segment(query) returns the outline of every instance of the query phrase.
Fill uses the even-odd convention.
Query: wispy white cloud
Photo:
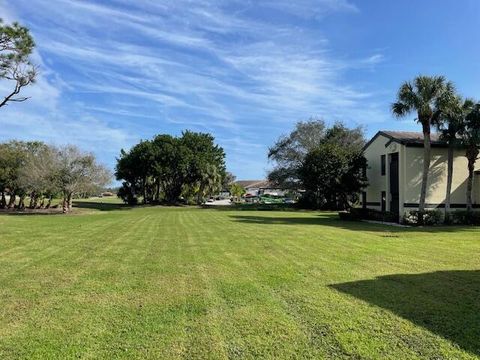
[[[213,132],[227,151],[230,167],[239,172],[263,168],[265,160],[264,154],[269,143],[295,121],[313,116],[334,120],[342,119],[352,123],[377,121],[385,114],[374,100],[372,90],[346,83],[344,73],[352,69],[370,71],[384,60],[381,53],[373,52],[362,58],[346,58],[333,54],[329,48],[327,34],[320,32],[322,19],[334,12],[355,15],[359,10],[347,0],[249,1],[199,0],[195,1],[113,0],[101,3],[87,0],[20,0],[10,4],[0,0],[0,10],[8,9],[10,19],[19,19],[31,28],[38,45],[37,61],[41,64],[42,72],[38,85],[28,90],[32,97],[28,105],[9,110],[7,120],[11,130],[1,137],[15,136],[14,131],[42,138],[83,142],[99,153],[126,146],[139,138],[163,131],[177,131],[183,127]],[[14,125],[14,118],[23,114],[31,127]],[[301,26],[306,20],[315,22],[315,26]],[[37,121],[42,126],[32,126]]]

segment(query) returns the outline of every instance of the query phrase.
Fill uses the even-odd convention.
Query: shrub
[[[357,216],[357,215],[351,212],[344,211],[340,212],[338,214],[341,220],[348,221],[357,221],[362,219]]]
[[[452,224],[465,225],[480,225],[480,211],[479,211],[457,210],[455,211],[450,213],[450,217],[451,221]]]
[[[132,191],[124,184],[123,186],[119,188],[117,195],[118,197],[122,199],[125,204],[132,205],[137,205],[138,201],[138,198],[132,194]]]
[[[423,212],[423,225],[427,225],[429,226],[443,224],[443,212],[439,210],[435,209],[436,210],[427,210]],[[419,219],[422,213],[417,210],[413,210],[406,213],[403,218],[403,223],[410,225],[420,225]]]

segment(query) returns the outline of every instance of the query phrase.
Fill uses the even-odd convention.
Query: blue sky
[[[30,28],[38,46],[33,58],[40,65],[41,75],[37,83],[26,92],[32,98],[26,103],[12,104],[0,111],[0,139],[38,139],[57,144],[73,143],[98,155],[100,160],[113,169],[119,150],[159,133],[179,134],[183,129],[211,132],[226,151],[228,168],[239,178],[264,178],[269,165],[266,156],[268,146],[280,135],[289,132],[296,121],[317,117],[330,122],[341,120],[352,126],[363,125],[369,137],[380,129],[418,129],[412,118],[400,121],[390,116],[389,107],[401,82],[420,74],[442,74],[453,80],[462,94],[480,98],[480,49],[479,45],[480,1],[428,0],[419,1],[275,0],[118,0],[102,1],[80,0],[0,0],[0,17],[7,21],[18,20]],[[4,91],[5,83],[0,83],[0,91]]]

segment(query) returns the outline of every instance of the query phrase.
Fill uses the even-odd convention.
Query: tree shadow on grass
[[[17,216],[23,216],[44,215],[48,216],[57,215],[61,215],[63,214],[61,209],[53,208],[47,210],[43,209],[21,209],[23,210],[15,209],[1,209],[0,211],[0,215]]]
[[[133,209],[131,208],[133,207],[122,203],[111,203],[105,202],[105,203],[94,201],[75,201],[73,202],[73,206],[74,208],[85,209],[92,209],[102,211],[125,210]]]
[[[296,212],[300,212],[305,211],[297,208],[291,204],[263,204],[256,203],[252,204],[238,204],[220,205],[208,204],[201,205],[201,209],[205,209],[223,211],[275,211]]]
[[[448,232],[471,231],[474,227],[464,226],[449,226],[427,227],[422,228],[418,227],[401,227],[384,224],[370,223],[359,221],[345,221],[340,219],[337,213],[326,212],[322,213],[316,213],[312,212],[306,216],[285,216],[280,213],[276,213],[275,216],[265,214],[253,215],[229,215],[233,220],[241,223],[252,224],[277,225],[317,225],[335,227],[353,231],[381,232],[396,233],[421,232],[431,233]]]
[[[132,207],[124,204],[118,203],[111,203],[91,202],[83,201],[79,202],[73,201],[73,209],[90,209],[102,211],[125,210],[133,209]],[[21,210],[17,209],[0,209],[0,215],[19,216],[47,215],[65,215],[62,210],[60,205],[59,207],[47,209],[25,209]]]
[[[456,343],[465,350],[476,355],[480,355],[480,270],[464,271],[442,271],[430,273],[414,274],[403,274],[383,276],[370,280],[366,280],[330,285],[334,289],[390,311],[444,338]]]

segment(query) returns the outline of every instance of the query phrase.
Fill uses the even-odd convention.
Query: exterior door
[[[398,153],[389,154],[389,170],[390,204],[390,211],[398,215],[399,213],[399,157]]]

